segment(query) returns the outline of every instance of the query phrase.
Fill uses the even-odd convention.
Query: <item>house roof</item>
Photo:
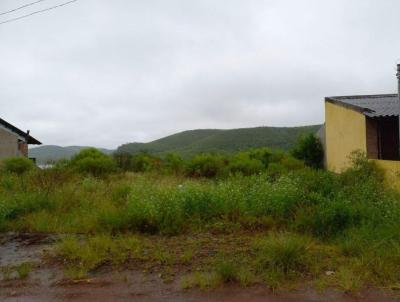
[[[360,112],[367,116],[372,117],[399,116],[400,112],[400,102],[398,94],[383,94],[381,95],[371,95],[349,96],[343,96],[329,97],[325,98],[326,101],[340,105]]]
[[[27,143],[30,144],[32,144],[41,145],[42,143],[33,137],[28,134],[28,133],[23,131],[9,123],[4,120],[0,118],[0,125],[18,135],[21,137],[25,138]]]

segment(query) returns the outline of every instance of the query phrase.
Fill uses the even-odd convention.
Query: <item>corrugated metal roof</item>
[[[356,110],[361,112],[367,116],[372,117],[397,116],[399,116],[400,112],[400,105],[399,96],[396,94],[386,94],[382,95],[373,95],[351,96],[327,97],[326,100],[335,103],[341,104],[352,109]]]

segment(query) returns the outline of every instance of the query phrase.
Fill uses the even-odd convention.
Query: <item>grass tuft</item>
[[[282,275],[301,274],[307,272],[309,269],[310,262],[309,245],[310,247],[309,239],[303,236],[286,233],[281,233],[277,234],[273,234],[264,239],[260,240],[256,245],[258,267],[260,271],[275,272]]]

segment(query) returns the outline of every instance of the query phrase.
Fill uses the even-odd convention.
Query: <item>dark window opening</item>
[[[400,160],[399,153],[399,117],[390,117],[368,118],[368,116],[366,121],[367,137],[367,157],[371,159],[396,160]]]

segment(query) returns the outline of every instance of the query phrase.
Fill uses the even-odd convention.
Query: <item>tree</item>
[[[295,146],[291,151],[292,156],[298,159],[303,160],[306,165],[314,168],[318,169],[323,167],[323,159],[324,153],[322,144],[317,136],[311,133],[303,135],[299,138]]]
[[[111,157],[106,155],[98,150],[94,148],[88,148],[82,150],[76,155],[72,158],[70,163],[72,167],[83,173],[87,173],[91,174],[95,176],[100,176],[115,171],[116,166],[115,163]]]

